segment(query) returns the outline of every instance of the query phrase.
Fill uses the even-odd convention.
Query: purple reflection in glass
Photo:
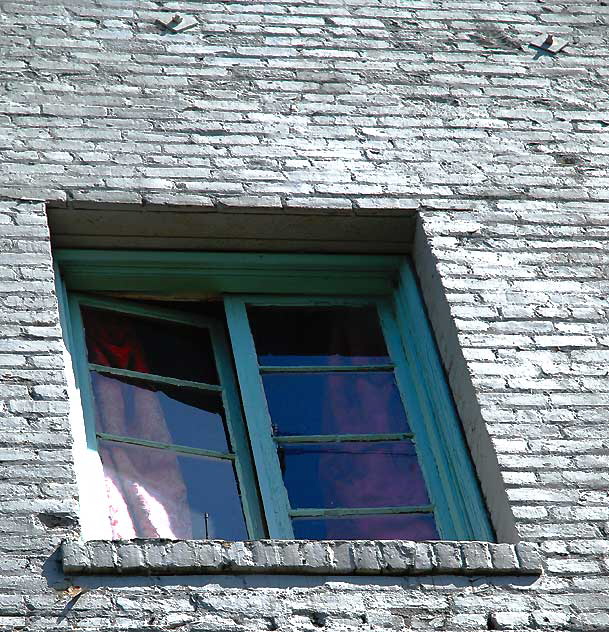
[[[353,307],[257,307],[249,306],[247,310],[260,365],[293,366],[317,365],[322,366],[384,364],[390,363],[375,306]]]
[[[292,508],[320,508],[345,507],[363,508],[428,505],[429,501],[425,483],[419,466],[413,442],[404,440],[389,442],[353,442],[284,444],[278,449],[284,480]]]
[[[399,539],[420,541],[425,540],[435,540],[439,539],[433,514],[390,514],[386,515],[376,515],[293,519],[293,526],[295,538],[316,540],[333,539],[344,539],[348,540],[367,539],[375,539],[386,540]]]
[[[275,434],[280,435],[395,433],[406,433],[410,431],[393,372],[329,373],[271,373],[263,375],[263,383]]]
[[[247,535],[234,468],[233,461],[175,454],[171,451],[100,440],[99,451],[104,470],[113,539],[146,538],[168,538],[172,539],[211,538],[234,540],[246,539]],[[209,515],[207,523],[209,532],[205,533],[205,512]]]
[[[96,407],[96,427],[98,431],[123,436],[226,452],[229,447],[221,395],[189,388],[177,387],[116,376],[103,375],[92,371],[91,375]]]

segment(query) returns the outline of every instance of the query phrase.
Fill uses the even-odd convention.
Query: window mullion
[[[275,443],[272,439],[272,426],[260,373],[253,339],[249,325],[244,301],[237,297],[228,297],[224,300],[228,325],[251,443],[258,474],[258,478],[270,536],[272,538],[293,538],[293,531],[289,515],[289,503],[282,477]]]
[[[244,514],[250,538],[255,539],[263,539],[266,534],[257,491],[254,465],[251,458],[245,425],[242,416],[237,386],[234,377],[229,350],[225,335],[219,327],[213,326],[210,331],[217,369],[222,387],[222,396],[228,429],[232,445],[232,449],[236,456],[235,466],[241,490],[241,497]]]

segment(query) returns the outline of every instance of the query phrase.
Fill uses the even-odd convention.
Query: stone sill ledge
[[[190,540],[130,540],[126,541],[67,541],[63,543],[63,571],[69,575],[95,574],[146,575],[249,574],[349,575],[369,575],[394,576],[439,574],[462,575],[541,575],[542,561],[536,545],[532,543],[506,544],[443,541],[439,542],[385,541],[322,541],[268,540],[237,542]]]

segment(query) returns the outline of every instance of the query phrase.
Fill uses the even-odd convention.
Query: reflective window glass
[[[282,445],[279,449],[283,477],[292,508],[363,508],[428,505],[429,499],[413,443],[405,440],[390,442],[367,442],[303,443]]]
[[[319,540],[340,539],[356,540],[365,539],[378,539],[382,540],[397,539],[421,541],[422,540],[436,540],[440,538],[432,514],[407,514],[367,515],[338,517],[302,518],[292,520],[295,538]]]
[[[147,538],[196,539],[210,538],[234,540],[248,539],[233,462],[228,460],[177,454],[172,451],[100,440],[99,449],[104,472],[113,539]]]
[[[229,450],[229,444],[222,400],[219,393],[143,381],[112,375],[105,375],[92,371],[91,375],[96,409],[96,426],[98,431],[128,437],[225,452]]]
[[[356,434],[387,433],[406,433],[410,431],[393,372],[326,373],[271,373],[263,375],[263,382],[275,435]]]

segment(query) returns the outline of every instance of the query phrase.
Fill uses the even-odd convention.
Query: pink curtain
[[[355,456],[342,464],[341,471],[336,470],[334,456],[330,454],[319,459],[320,478],[327,480],[326,495],[328,506],[345,507],[353,506],[370,507],[376,505],[374,498],[392,496],[399,502],[405,488],[424,484],[417,475],[410,479],[405,475],[403,464],[397,456],[373,459],[363,455],[359,457]],[[390,417],[392,397],[395,393],[392,381],[377,376],[373,373],[364,372],[357,374],[352,372],[350,381],[345,379],[346,374],[328,374],[323,409],[323,415],[335,420],[333,431],[346,434],[363,431],[350,426],[349,420],[353,418],[364,418],[368,421],[363,432],[371,434],[392,432],[392,425]],[[358,537],[393,538],[403,536],[403,527],[393,515],[364,515],[351,518],[352,525],[359,533]],[[349,327],[337,328],[332,332],[333,348],[343,348],[346,352],[363,347],[360,337],[366,338],[366,332]],[[326,524],[326,538],[344,538],[345,521],[330,520]],[[425,489],[418,489],[418,495],[426,496]],[[374,461],[374,470],[368,469]],[[374,349],[372,356],[380,351]]]
[[[192,537],[191,521],[186,488],[180,469],[177,454],[168,451],[103,440],[100,446],[100,455],[103,466],[113,539],[148,538],[188,539]],[[152,384],[131,385],[115,377],[92,373],[95,398],[97,430],[117,435],[171,443],[171,438],[159,399]],[[89,359],[92,363],[144,372],[149,371],[145,352],[139,340],[133,320],[111,312],[96,310],[83,310]],[[162,330],[159,329],[159,344],[162,344]]]
[[[352,417],[360,418],[365,414],[368,419],[368,426],[364,431],[370,434],[387,432],[388,401],[391,395],[391,384],[387,383],[381,386],[372,382],[370,373],[352,374],[351,381],[347,382],[342,374],[329,375],[327,379],[327,389],[324,408],[324,414],[339,420],[337,431],[346,434],[359,431],[350,427],[348,420]],[[347,506],[354,501],[354,496],[359,499],[373,498],[378,491],[374,477],[370,477],[365,463],[353,456],[349,470],[334,478],[331,487],[337,506]],[[403,482],[395,480],[395,473],[391,477],[387,471],[386,486],[392,486]]]

